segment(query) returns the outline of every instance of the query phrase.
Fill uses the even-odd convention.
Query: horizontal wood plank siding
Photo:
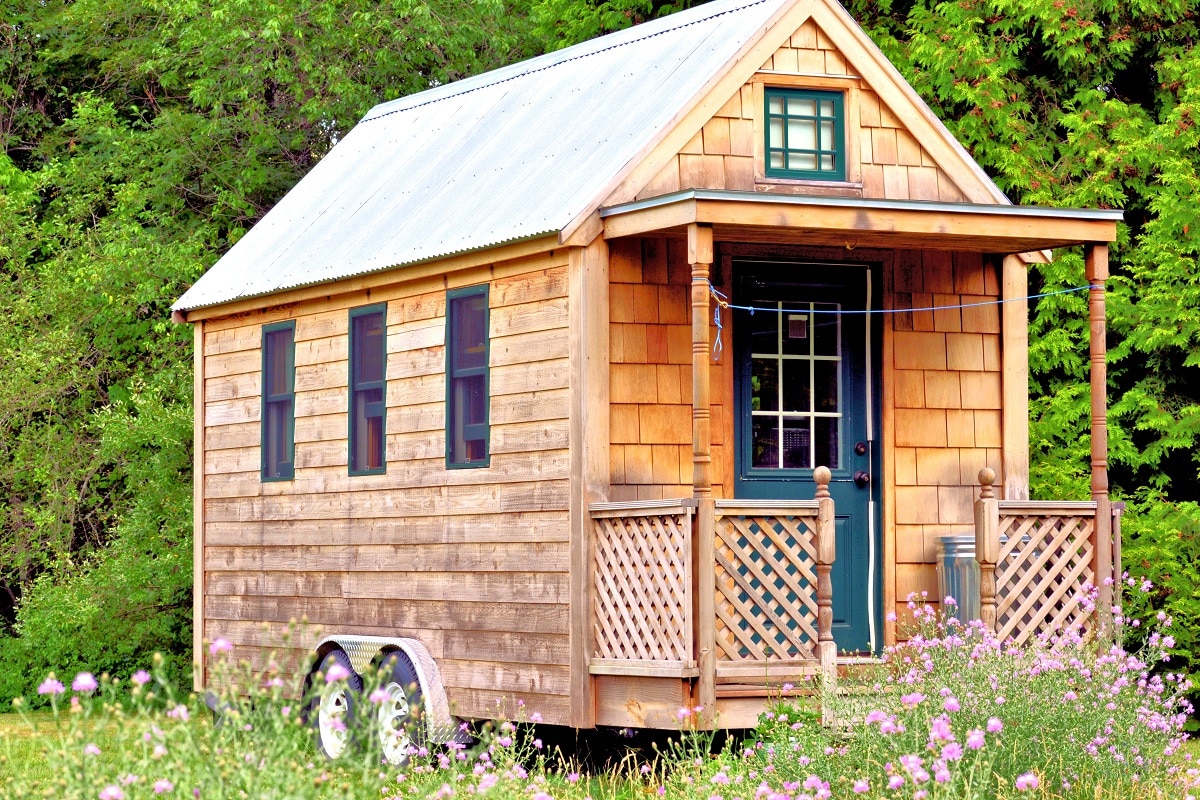
[[[261,664],[271,646],[283,646],[289,622],[306,619],[287,647],[308,647],[319,632],[418,637],[438,660],[454,713],[467,717],[497,716],[497,703],[515,710],[517,700],[555,724],[568,722],[569,493],[567,275],[565,252],[437,279],[415,282],[206,322],[204,343],[205,451],[202,458],[205,525],[203,610],[206,636],[229,638],[240,656]],[[445,290],[485,282],[490,285],[491,465],[484,469],[445,469]],[[386,473],[351,477],[347,471],[348,310],[354,306],[387,302]],[[260,480],[261,326],[282,319],[296,320],[295,480],[264,483]]]

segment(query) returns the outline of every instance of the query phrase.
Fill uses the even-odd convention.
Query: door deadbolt
[[[854,451],[857,455],[862,456],[866,454],[868,449],[867,443],[861,441],[856,443],[854,447]]]

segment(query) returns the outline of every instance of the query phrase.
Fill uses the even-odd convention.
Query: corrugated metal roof
[[[202,308],[557,232],[599,200],[599,193],[708,83],[788,0],[718,0],[705,5],[563,50],[377,106],[173,306],[177,310]]]

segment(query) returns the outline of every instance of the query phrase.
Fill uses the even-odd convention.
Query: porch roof
[[[1115,242],[1118,222],[1124,217],[1121,210],[1072,209],[1047,207],[866,199],[855,197],[784,196],[735,191],[694,189],[604,208],[600,211],[606,239],[648,234],[686,234],[688,224],[711,225],[714,240],[847,247],[954,250],[1015,254],[1085,244]]]

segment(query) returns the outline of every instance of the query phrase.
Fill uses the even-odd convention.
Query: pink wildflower
[[[996,717],[991,717],[987,720],[986,729],[988,733],[998,733],[1002,731],[1004,726],[1001,720]]]
[[[101,754],[101,750],[95,743],[90,743],[85,746],[84,751],[83,751],[85,755],[90,756],[97,756]]]
[[[855,794],[864,794],[870,791],[870,787],[869,782],[865,779],[858,779],[853,785],[853,790]]]
[[[63,684],[54,678],[52,673],[51,676],[47,677],[39,686],[37,690],[39,695],[57,695],[62,694],[65,690]]]
[[[117,785],[113,784],[105,787],[99,794],[99,800],[124,800],[125,794]]]
[[[351,672],[339,663],[333,663],[327,671],[325,679],[327,684],[349,679]]]
[[[1015,788],[1019,791],[1023,792],[1028,790],[1037,788],[1039,784],[1039,778],[1034,774],[1030,772],[1018,776],[1015,780]]]
[[[220,637],[211,642],[209,649],[209,654],[215,656],[222,653],[232,652],[233,646],[229,640]]]
[[[169,780],[164,778],[155,782],[153,786],[153,790],[155,794],[161,794],[173,791],[175,785]]]
[[[977,750],[982,749],[985,745],[985,736],[983,731],[979,729],[974,729],[968,734],[966,742],[968,748],[972,750]]]
[[[148,683],[152,678],[149,672],[143,670],[139,670],[131,676],[131,681],[138,686],[142,686]]]
[[[961,707],[959,702],[955,697],[951,696],[944,701],[943,707],[946,711],[951,713],[960,711]]]
[[[94,691],[98,688],[98,683],[92,674],[88,672],[82,672],[77,675],[72,683],[72,689],[77,692],[84,693],[90,693]]]

